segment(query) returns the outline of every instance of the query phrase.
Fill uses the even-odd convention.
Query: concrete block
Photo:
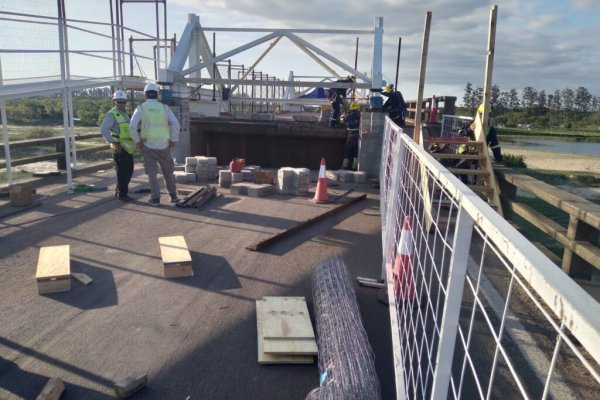
[[[60,379],[56,378],[51,378],[46,384],[40,393],[35,400],[59,400],[65,388],[64,383]]]
[[[195,172],[189,172],[191,173],[186,173],[186,182],[196,182],[197,180],[197,176]]]
[[[353,183],[354,181],[354,174],[352,171],[340,170],[338,172],[338,180],[341,182],[349,183]]]
[[[182,171],[175,171],[174,173],[175,181],[178,183],[186,183],[187,181],[187,173]]]
[[[328,170],[326,172],[326,178],[333,180],[337,180],[338,178],[338,171],[334,171]]]
[[[129,397],[146,386],[147,384],[147,373],[136,373],[120,381],[115,383],[114,387],[117,398],[121,399],[125,399]]]
[[[232,183],[232,173],[229,171],[225,170],[221,170],[220,172],[219,170],[219,186],[223,188],[229,188]]]
[[[234,184],[241,183],[243,180],[243,175],[241,172],[237,173],[236,172],[232,172],[231,175],[231,183]]]
[[[197,164],[197,160],[196,157],[186,157],[185,160],[185,165],[188,166],[195,166]]]
[[[185,165],[185,167],[184,171],[187,173],[196,173],[196,165]]]
[[[238,183],[230,185],[230,192],[231,194],[242,195],[248,195],[248,191],[249,187],[252,184],[241,182],[243,183]]]
[[[273,193],[274,189],[272,185],[266,184],[250,184],[248,187],[248,196],[253,197],[262,197],[267,196]]]
[[[367,173],[362,171],[357,171],[353,173],[354,177],[354,182],[357,183],[366,183],[367,181]]]

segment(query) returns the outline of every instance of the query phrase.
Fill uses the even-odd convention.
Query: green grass
[[[517,224],[524,236],[533,242],[539,242],[559,257],[562,257],[563,247],[557,241],[540,230],[525,219],[516,214],[513,214],[513,222]],[[563,211],[546,203],[546,202],[536,198],[517,196],[517,201],[522,203],[533,209],[539,213],[551,219],[562,226],[567,228],[569,221],[569,215]]]
[[[503,157],[502,163],[506,166],[512,168],[527,168],[526,163],[525,165],[524,159],[522,155],[517,156],[510,154],[504,154]]]
[[[32,174],[27,172],[23,172],[18,170],[13,170],[13,181],[32,177]],[[8,182],[7,175],[7,171],[5,170],[0,170],[0,184],[5,184]]]
[[[594,131],[567,131],[560,129],[556,130],[546,129],[537,129],[509,128],[497,128],[499,139],[508,138],[512,138],[535,137],[547,139],[569,141],[594,142],[600,142],[600,132]]]

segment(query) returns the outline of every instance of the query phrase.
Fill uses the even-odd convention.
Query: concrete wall
[[[386,114],[378,112],[372,113],[363,112],[361,115],[361,138],[359,142],[359,159],[358,170],[367,173],[368,178],[379,178],[382,142]]]

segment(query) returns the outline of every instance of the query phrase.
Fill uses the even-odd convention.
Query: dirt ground
[[[600,155],[596,156],[582,155],[563,153],[547,152],[522,149],[509,149],[504,153],[516,156],[523,156],[525,162],[528,168],[565,171],[582,172],[588,172],[596,174],[600,174]]]

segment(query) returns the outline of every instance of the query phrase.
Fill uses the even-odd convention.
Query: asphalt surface
[[[181,209],[168,204],[166,193],[160,208],[147,205],[148,194],[131,194],[137,200],[126,204],[113,199],[111,191],[82,194],[65,194],[63,185],[49,189],[38,206],[22,211],[9,207],[0,208],[0,399],[35,399],[50,377],[59,377],[67,386],[61,399],[114,399],[113,383],[139,371],[148,372],[148,386],[131,398],[138,399],[301,399],[320,382],[317,360],[311,365],[258,365],[255,300],[267,296],[306,296],[312,313],[310,273],[316,261],[339,251],[352,275],[379,277],[381,262],[380,217],[363,213],[379,206],[378,191],[364,185],[342,184],[329,190],[330,197],[354,187],[353,197],[368,192],[367,199],[260,252],[247,251],[246,246],[330,209],[334,204],[316,205],[306,197],[273,195],[264,199],[230,195],[228,189],[201,210]],[[374,350],[383,399],[395,397],[388,309],[377,301],[377,290],[359,287],[354,283],[367,334]],[[37,295],[35,277],[40,246],[70,244],[72,272],[84,272],[95,281],[86,287],[73,280],[71,292]],[[192,255],[194,278],[163,279],[158,236],[184,235]],[[80,182],[114,186],[113,171],[105,171],[78,178]],[[131,189],[147,187],[146,178],[137,168]]]

